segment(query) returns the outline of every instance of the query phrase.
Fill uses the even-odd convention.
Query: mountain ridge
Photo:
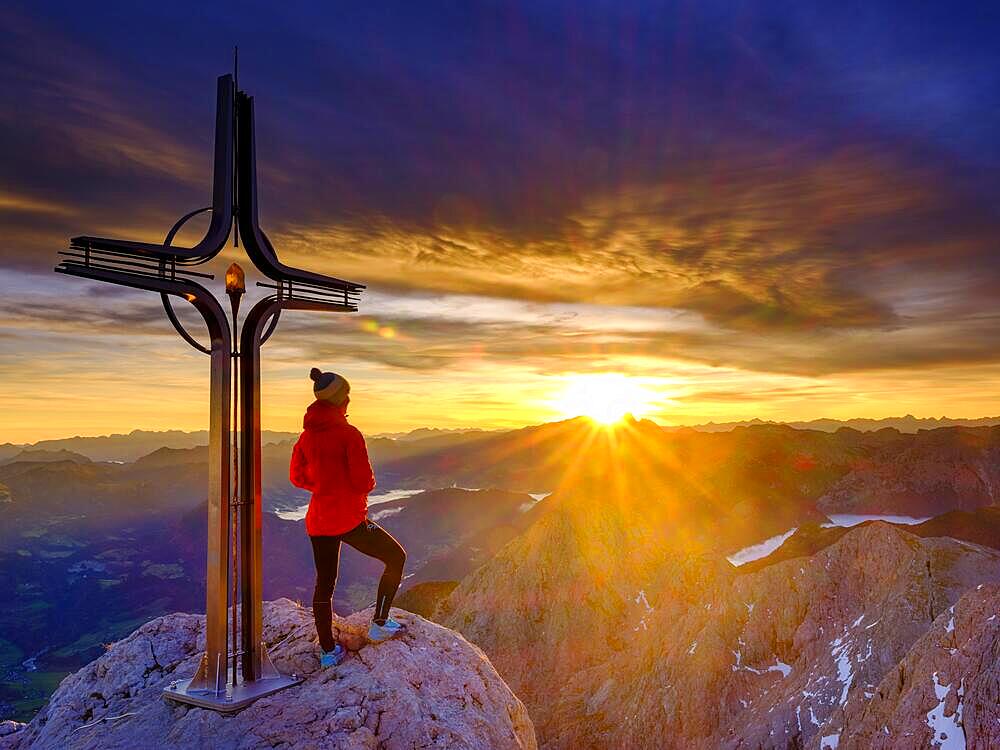
[[[47,450],[68,450],[79,453],[95,461],[132,461],[159,448],[188,448],[207,445],[208,430],[147,430],[137,429],[127,433],[114,433],[106,435],[54,438],[25,443],[0,443],[0,461],[8,460],[20,452],[28,449]],[[892,429],[908,434],[945,427],[986,427],[1000,425],[1000,416],[975,418],[919,417],[908,414],[901,417],[797,420],[764,420],[757,418],[724,422],[707,422],[691,424],[670,424],[646,420],[669,432],[692,430],[703,432],[727,432],[739,427],[767,425],[785,425],[796,429],[835,432],[840,429],[853,429],[864,432]],[[586,418],[576,417],[569,420],[535,424],[514,428],[450,428],[422,427],[407,431],[373,433],[369,438],[402,442],[460,436],[482,437]],[[262,441],[266,444],[293,440],[298,437],[298,431],[283,431],[263,430]]]
[[[788,560],[747,575],[737,575],[710,557],[685,555],[680,536],[655,542],[655,524],[642,531],[634,513],[619,521],[600,514],[599,532],[587,510],[563,514],[567,524],[561,534],[556,526],[528,531],[464,581],[439,605],[436,618],[478,643],[530,709],[543,748],[644,747],[643,741],[656,736],[664,748],[796,747],[843,729],[844,705],[848,711],[899,662],[936,619],[976,584],[1000,581],[1000,552],[948,539],[922,539],[883,522],[848,530],[836,543],[812,557]],[[625,530],[647,540],[642,548],[610,542],[602,553],[598,536],[616,538]],[[562,562],[546,566],[540,555]],[[576,563],[575,549],[590,562]]]

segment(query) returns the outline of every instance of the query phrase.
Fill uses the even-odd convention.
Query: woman
[[[304,430],[294,447],[290,468],[290,479],[293,484],[312,493],[305,521],[312,546],[316,570],[316,582],[313,600],[314,618],[321,649],[321,666],[334,666],[342,660],[345,650],[332,636],[332,598],[337,578],[341,542],[346,543],[361,552],[386,564],[378,588],[376,605],[368,635],[370,641],[381,642],[400,634],[406,627],[389,617],[390,605],[402,579],[405,551],[391,535],[367,517],[367,495],[376,485],[364,438],[358,429],[348,423],[346,413],[351,385],[341,375],[313,368],[310,373],[316,400],[308,407],[303,420]]]

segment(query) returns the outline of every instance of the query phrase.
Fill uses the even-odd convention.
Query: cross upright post
[[[213,191],[213,205],[187,213],[171,228],[162,244],[83,236],[73,238],[56,272],[159,293],[169,321],[189,345],[210,356],[210,410],[206,574],[206,649],[192,678],[173,683],[163,693],[169,699],[219,711],[235,711],[263,696],[302,681],[282,674],[271,664],[263,637],[263,586],[260,382],[260,348],[275,330],[282,309],[356,313],[363,285],[287,266],[281,261],[258,222],[253,98],[236,88],[232,74],[218,78]],[[245,291],[242,270],[234,263],[227,273],[226,291],[232,303],[232,327],[219,300],[194,279],[213,279],[213,275],[191,269],[217,257],[234,231],[234,223],[250,261],[267,280],[256,285],[269,293],[249,309],[241,330],[237,332],[239,300]],[[183,298],[199,311],[208,329],[210,345],[204,346],[184,328],[173,309],[171,298]],[[212,219],[203,239],[191,247],[173,246],[172,241],[180,227],[193,216],[210,210]],[[232,430],[239,432],[238,450],[231,448]],[[239,536],[232,542],[233,518],[238,520]],[[230,621],[230,583],[233,591]],[[237,624],[237,604],[242,608]]]

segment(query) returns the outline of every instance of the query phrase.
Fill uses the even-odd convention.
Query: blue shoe
[[[368,632],[368,640],[374,642],[383,642],[399,635],[406,631],[406,626],[388,617],[384,625],[379,625],[373,621]]]
[[[343,646],[338,642],[331,652],[320,650],[320,666],[324,668],[334,667],[342,662],[346,652]]]

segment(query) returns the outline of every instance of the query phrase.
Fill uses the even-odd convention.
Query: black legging
[[[392,601],[401,582],[406,555],[405,551],[398,541],[376,523],[367,519],[352,530],[338,536],[310,536],[316,569],[316,581],[313,599],[313,609],[316,628],[321,647],[325,651],[331,651],[336,643],[332,634],[332,599],[337,580],[341,542],[346,543],[364,554],[382,561],[385,566],[378,588],[374,621],[383,625],[388,616]]]

